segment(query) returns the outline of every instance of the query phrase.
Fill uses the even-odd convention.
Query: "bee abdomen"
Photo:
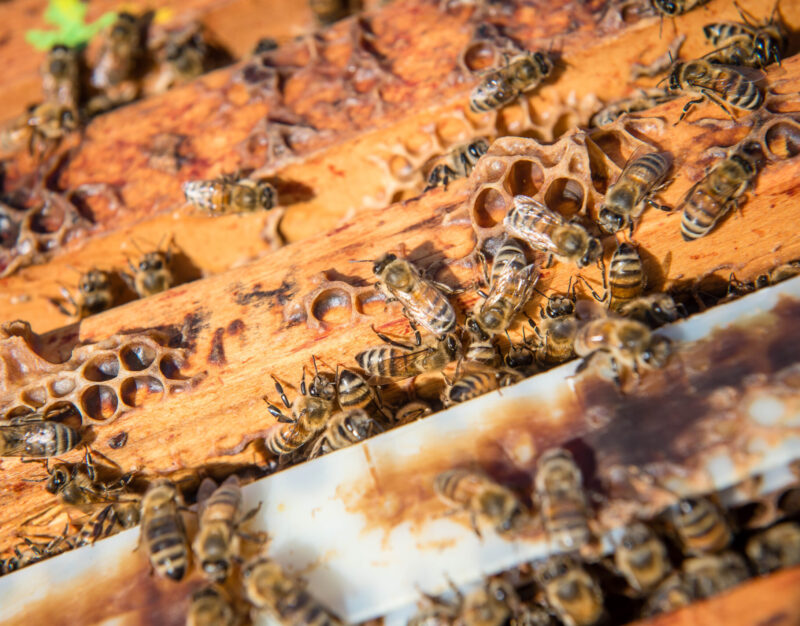
[[[225,193],[225,185],[217,181],[190,181],[183,184],[183,190],[187,201],[198,208],[208,211],[215,212],[221,211],[223,206],[223,196]]]
[[[693,191],[687,199],[682,215],[681,224],[681,233],[684,240],[689,241],[703,237],[711,230],[717,221],[726,211],[727,207],[708,193],[701,185]]]
[[[177,512],[166,512],[160,516],[153,519],[147,524],[146,533],[146,538],[149,546],[151,563],[158,572],[174,580],[180,580],[186,572],[188,551],[182,525]]]
[[[735,88],[731,94],[729,100],[733,105],[746,110],[755,110],[759,108],[764,100],[761,92],[755,83],[741,77]]]

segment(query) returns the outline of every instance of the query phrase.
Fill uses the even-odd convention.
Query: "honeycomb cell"
[[[517,161],[512,165],[508,174],[505,180],[505,188],[511,196],[518,195],[534,196],[540,188],[544,180],[542,169],[536,162],[530,160],[522,159]]]
[[[180,370],[183,364],[175,357],[171,355],[164,355],[159,362],[159,369],[163,376],[172,380],[183,380]]]
[[[499,159],[490,158],[488,159],[484,159],[484,163],[481,170],[482,178],[485,182],[492,183],[499,181],[502,178],[506,171],[507,167],[505,162]]]
[[[164,386],[157,378],[150,376],[135,376],[125,379],[120,387],[120,398],[123,403],[130,407],[138,407],[150,400],[158,400],[164,392]]]
[[[479,72],[497,65],[497,52],[495,47],[488,42],[483,41],[479,41],[468,46],[463,55],[464,66],[471,72]]]
[[[34,407],[39,408],[45,405],[48,395],[46,389],[43,387],[34,387],[24,391],[21,395],[22,402]]]
[[[551,209],[559,213],[568,218],[576,214],[582,209],[585,199],[584,189],[582,184],[575,179],[565,178],[558,178],[549,185],[545,194],[545,204]]]
[[[473,212],[473,218],[479,227],[486,228],[490,228],[501,222],[509,207],[509,200],[499,191],[491,187],[487,187],[481,191],[474,203]]]
[[[114,379],[118,375],[120,367],[118,358],[113,354],[106,354],[97,357],[91,360],[84,366],[82,374],[88,380],[94,382],[103,382]]]
[[[311,314],[317,321],[327,325],[341,325],[349,322],[352,317],[353,305],[351,294],[344,290],[335,288],[325,290],[318,294],[311,303]]]
[[[66,216],[63,210],[61,210],[53,203],[46,203],[33,211],[30,215],[29,221],[30,229],[37,234],[51,234],[57,232],[62,228]]]
[[[407,180],[415,176],[416,172],[416,169],[409,159],[401,155],[392,155],[388,161],[388,169],[392,176],[402,181]]]
[[[771,125],[764,134],[764,142],[767,150],[772,158],[791,158],[800,153],[800,125],[785,121],[780,121]]]
[[[70,378],[59,378],[50,382],[48,386],[50,394],[55,397],[63,397],[73,392],[76,387],[76,381]]]
[[[146,369],[152,364],[156,357],[156,351],[145,343],[131,343],[124,346],[120,349],[120,357],[125,368],[130,371],[141,371]]]
[[[104,421],[114,416],[117,411],[119,401],[116,393],[113,388],[106,385],[92,385],[81,394],[80,401],[83,414],[94,420],[100,421]]]

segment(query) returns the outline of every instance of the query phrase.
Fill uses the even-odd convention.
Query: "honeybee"
[[[761,288],[771,286],[800,274],[800,260],[794,260],[779,266],[765,273],[758,276],[755,281],[755,288]]]
[[[418,400],[409,402],[397,410],[394,417],[394,423],[397,427],[412,422],[431,414],[433,410],[429,404]]]
[[[746,581],[750,576],[745,560],[735,552],[728,551],[720,554],[708,555],[686,559],[682,567],[685,583],[695,599],[703,599],[722,592]]]
[[[161,251],[160,249],[143,254],[135,267],[129,259],[128,264],[132,275],[122,274],[123,278],[134,291],[142,298],[157,294],[172,287],[174,283],[174,277],[170,269],[170,265],[172,257],[171,251],[168,246],[167,250]]]
[[[502,626],[507,623],[514,613],[514,609],[519,605],[519,599],[512,585],[503,579],[496,578],[488,581],[482,586],[467,595],[464,600],[460,618],[460,622],[465,626]]]
[[[588,524],[588,508],[583,486],[582,474],[570,452],[560,447],[546,451],[537,462],[537,470],[534,486],[535,499],[538,503],[545,531],[550,542],[563,550],[576,550],[589,542],[591,535]]]
[[[446,190],[450,182],[455,179],[469,176],[481,156],[488,151],[489,145],[485,139],[479,139],[468,143],[458,145],[452,149],[445,155],[436,159],[427,178],[427,184],[425,191],[443,185]]]
[[[29,153],[42,155],[59,143],[64,136],[78,128],[78,119],[77,114],[74,110],[53,102],[47,102],[37,105],[31,105],[25,113],[4,129],[2,137],[2,147],[6,150],[16,150],[27,144]]]
[[[78,285],[78,290],[75,297],[64,287],[60,288],[61,295],[73,306],[73,312],[68,311],[60,302],[57,306],[63,314],[73,316],[81,319],[105,311],[113,306],[113,296],[110,273],[94,268],[81,276]]]
[[[179,509],[182,505],[182,499],[176,487],[169,479],[161,478],[150,484],[142,500],[140,544],[143,540],[146,546],[150,563],[153,569],[160,575],[175,581],[181,580],[187,572],[189,564],[189,548],[183,521]]]
[[[454,380],[445,379],[445,387],[441,395],[441,399],[445,407],[449,407],[455,404],[467,401],[521,380],[522,375],[517,372],[503,368],[481,368],[461,375],[457,370]]]
[[[652,152],[632,159],[625,166],[616,182],[609,187],[599,212],[598,223],[603,230],[609,233],[615,233],[629,225],[632,234],[636,222],[647,204],[663,211],[663,207],[652,199],[652,195],[662,187],[672,163],[671,155],[665,152]]]
[[[443,293],[451,294],[457,292],[446,285],[423,278],[419,271],[413,264],[390,253],[386,253],[374,262],[373,271],[379,280],[375,287],[385,294],[389,302],[396,300],[401,303],[405,315],[412,323],[420,326],[441,339],[454,330],[456,323],[456,314],[452,305]]]
[[[597,583],[581,565],[569,556],[560,554],[549,557],[545,563],[536,569],[536,578],[544,589],[547,602],[551,608],[567,626],[590,626],[600,621],[604,616],[603,594]]]
[[[646,296],[641,296],[620,305],[617,311],[621,316],[635,320],[645,324],[652,328],[676,321],[681,315],[682,305],[678,305],[670,295],[665,293],[659,293]]]
[[[530,320],[530,323],[539,339],[539,343],[535,351],[536,362],[540,365],[556,365],[567,361],[574,357],[574,340],[580,325],[578,318],[574,313],[574,300],[566,296],[558,295],[549,297],[546,309],[540,308],[540,320],[538,325]]]
[[[382,428],[375,419],[362,409],[356,408],[336,413],[330,418],[325,429],[316,441],[307,458],[312,459],[336,450],[352,445],[381,432]]]
[[[250,603],[260,610],[267,611],[280,623],[289,626],[300,626],[304,624],[312,624],[316,626],[331,626],[341,622],[314,599],[304,588],[301,582],[286,574],[278,563],[264,556],[259,556],[246,563],[242,570],[245,594]]]
[[[304,367],[300,390],[302,395],[290,404],[280,383],[273,377],[276,390],[284,405],[287,409],[291,409],[291,416],[286,416],[278,407],[267,401],[268,411],[280,422],[269,429],[265,438],[265,445],[268,450],[277,456],[287,455],[297,450],[308,443],[325,428],[335,408],[335,396],[326,394],[320,395],[320,391],[317,385],[306,388]]]
[[[668,90],[674,93],[684,93],[698,96],[694,99],[689,100],[683,108],[678,122],[682,121],[694,105],[708,99],[722,108],[732,119],[736,119],[727,105],[742,109],[753,111],[759,108],[764,100],[758,85],[734,67],[716,65],[705,59],[697,59],[689,62],[678,61],[674,64],[668,77]]]
[[[355,359],[362,369],[380,379],[399,379],[413,377],[423,373],[441,370],[460,356],[462,351],[461,342],[454,333],[449,333],[441,340],[431,337],[415,346],[399,342],[381,333],[376,333],[386,343],[357,353]]]
[[[745,550],[747,556],[760,576],[782,568],[787,568],[800,564],[800,524],[790,521],[778,524],[755,535],[748,540]]]
[[[731,543],[732,537],[731,528],[720,510],[708,498],[699,497],[682,499],[667,510],[667,517],[676,536],[684,552],[689,555],[700,555],[719,552],[725,549]]]
[[[210,585],[199,589],[193,593],[186,621],[186,626],[234,626],[237,622],[235,613],[227,594],[224,589],[216,585]]]
[[[690,604],[693,600],[692,594],[679,572],[675,572],[664,580],[651,594],[648,598],[643,608],[642,613],[643,617],[650,617],[659,614],[673,611]]]
[[[556,619],[540,602],[526,601],[518,604],[508,626],[557,626],[558,623]]]
[[[751,61],[747,64],[757,68],[764,68],[773,63],[780,63],[783,55],[788,47],[788,36],[782,24],[774,19],[778,6],[777,0],[769,20],[761,23],[737,4],[737,8],[745,23],[729,22],[721,22],[708,24],[702,28],[706,39],[715,45],[728,46],[741,46],[749,52],[744,61]]]
[[[566,222],[561,215],[551,210],[541,203],[526,196],[518,195],[513,198],[513,205],[504,218],[504,225],[507,233],[523,239],[532,249],[549,254],[548,266],[554,257],[562,261],[575,263],[581,268],[602,260],[602,246],[599,240],[588,233],[584,227],[575,222]]]
[[[143,59],[143,37],[142,33],[143,25],[140,19],[128,12],[120,12],[104,38],[100,53],[91,75],[91,84],[96,88],[102,90],[115,86],[134,77]]]
[[[481,81],[473,90],[470,96],[470,109],[477,113],[500,108],[513,101],[521,94],[536,88],[553,71],[553,62],[545,52],[522,52],[507,61],[507,65],[490,71],[485,74]]]
[[[228,175],[223,175],[216,179],[204,181],[191,181],[183,183],[183,189],[187,202],[200,209],[212,215],[220,215],[270,210],[278,204],[277,192],[274,186],[265,181],[260,181]]]
[[[78,431],[62,423],[44,417],[52,417],[52,414],[33,413],[8,420],[0,420],[0,456],[18,457],[44,458],[62,455],[76,447],[81,441],[81,436]]]
[[[42,88],[46,102],[51,103],[72,111],[76,113],[81,99],[80,88],[80,52],[75,48],[70,48],[63,45],[55,45],[50,50],[43,61],[40,71],[42,78]]]
[[[664,89],[656,88],[650,89],[641,89],[637,95],[615,101],[607,105],[602,109],[593,115],[590,120],[590,127],[596,128],[611,123],[623,114],[634,113],[647,110],[674,99],[675,95],[665,93]]]
[[[379,414],[386,418],[381,402],[380,397],[362,376],[350,369],[342,367],[337,369],[336,380],[336,396],[340,408],[345,411],[353,409],[362,409],[369,415]]]
[[[347,16],[350,13],[349,0],[309,0],[309,6],[315,17],[321,25],[329,25]]]
[[[738,207],[739,200],[755,179],[763,157],[761,149],[757,143],[751,142],[733,148],[727,157],[715,165],[707,175],[692,187],[682,203],[681,233],[684,241],[691,241],[707,235],[721,218],[733,207]]]
[[[710,0],[652,0],[652,3],[655,9],[660,13],[667,16],[673,16],[685,14],[689,11],[707,3]]]
[[[447,579],[452,591],[455,596],[455,600],[449,600],[423,593],[423,600],[418,604],[419,610],[407,621],[407,626],[454,626],[460,617],[464,599],[457,587]]]
[[[491,368],[498,368],[502,363],[502,359],[496,345],[493,337],[481,338],[470,332],[469,342],[463,359],[468,363],[472,363]]]
[[[468,513],[471,525],[477,536],[481,536],[478,524],[478,518],[484,518],[500,534],[509,532],[516,528],[527,514],[522,503],[513,491],[499,484],[482,472],[460,468],[443,471],[434,478],[434,491],[442,501]]]
[[[190,24],[189,26],[169,35],[164,48],[164,56],[171,78],[182,82],[190,80],[199,76],[204,73],[208,54],[208,49],[202,31],[202,27],[198,24]]]
[[[260,505],[243,515],[241,510],[242,496],[238,478],[232,474],[216,490],[213,481],[204,482],[199,488],[198,500],[200,504],[199,529],[192,545],[192,549],[205,577],[212,582],[222,583],[227,579],[234,561],[239,555],[239,537],[252,538],[241,531],[240,526],[249,520],[258,512]],[[213,489],[206,499],[207,492]]]
[[[652,335],[650,329],[641,323],[631,319],[608,317],[588,321],[580,327],[575,336],[574,344],[575,354],[585,358],[576,372],[580,372],[587,368],[592,359],[601,353],[606,353],[609,357],[615,383],[621,387],[621,368],[630,369],[638,376],[640,367],[658,368],[663,367],[671,353],[670,342],[666,337]]]
[[[664,544],[647,526],[640,522],[635,522],[627,527],[614,554],[616,568],[624,577],[632,589],[641,594],[651,592],[671,571],[672,567]]]
[[[624,242],[619,244],[612,256],[608,272],[608,290],[600,297],[583,277],[579,277],[589,289],[595,299],[601,302],[608,300],[608,310],[618,312],[619,308],[640,297],[646,284],[646,276],[640,255],[635,247],[628,243]]]

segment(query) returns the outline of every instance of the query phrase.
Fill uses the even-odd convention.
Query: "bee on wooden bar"
[[[650,595],[647,599],[642,611],[642,617],[651,617],[659,614],[673,611],[690,604],[693,600],[691,591],[686,584],[682,576],[679,572],[675,572],[664,580]]]
[[[638,94],[612,102],[593,115],[590,120],[590,127],[596,128],[611,123],[623,114],[635,113],[647,110],[674,99],[676,95],[665,93],[664,89],[656,88],[650,89],[641,89]]]
[[[502,368],[492,368],[480,367],[461,375],[457,368],[454,380],[445,379],[445,387],[441,395],[441,399],[445,407],[449,407],[455,404],[467,401],[508,385],[514,384],[522,379],[522,375],[515,371]]]
[[[0,420],[0,456],[44,458],[62,455],[76,447],[81,441],[81,436],[78,431],[62,423],[48,419],[52,414],[33,413],[8,420]]]
[[[562,550],[576,550],[588,543],[591,537],[588,522],[588,508],[584,491],[582,475],[570,452],[560,447],[544,452],[537,462],[537,470],[534,486],[534,492],[548,540]]]
[[[239,557],[239,537],[253,538],[240,530],[241,525],[247,522],[258,512],[261,505],[242,515],[242,496],[238,478],[232,474],[216,490],[214,482],[207,479],[201,484],[198,493],[198,500],[200,504],[199,529],[192,545],[193,552],[206,578],[212,582],[223,583],[227,578],[232,568],[234,560]]]
[[[574,313],[574,293],[572,298],[561,295],[549,296],[546,309],[540,307],[540,314],[541,318],[538,325],[530,320],[530,323],[539,339],[539,343],[535,351],[536,362],[540,365],[556,365],[567,361],[575,356],[574,345],[574,340],[580,325],[578,318]]]
[[[444,284],[426,279],[412,263],[388,252],[374,262],[373,271],[379,280],[375,287],[387,296],[387,301],[399,301],[407,318],[414,324],[421,326],[429,332],[441,339],[454,330],[456,323],[456,314],[452,305],[444,294],[454,294],[455,290]]]
[[[245,594],[249,602],[259,610],[268,612],[278,622],[287,626],[300,626],[304,625],[329,626],[340,624],[339,620],[313,598],[305,589],[301,582],[286,574],[280,564],[264,556],[259,556],[246,563],[241,572],[243,580]]]
[[[628,243],[624,242],[619,244],[613,255],[609,266],[607,283],[609,289],[601,296],[596,292],[583,277],[579,277],[589,289],[593,297],[600,302],[605,302],[608,298],[608,310],[618,312],[619,308],[641,296],[646,284],[646,276],[640,255],[635,247]]]
[[[502,358],[496,345],[493,337],[481,338],[473,333],[469,333],[469,342],[463,358],[468,364],[471,363],[490,368],[496,368],[502,365]]]
[[[38,105],[31,105],[26,112],[4,129],[0,143],[5,150],[16,150],[26,145],[30,154],[36,154],[43,155],[56,146],[68,134],[78,128],[79,121],[76,111],[53,102],[46,102]]]
[[[202,27],[198,24],[192,24],[187,27],[170,34],[164,48],[164,56],[171,75],[176,80],[182,82],[191,80],[204,73],[209,51],[202,33]]]
[[[684,580],[694,599],[704,599],[723,592],[740,584],[750,577],[746,562],[739,554],[730,551],[719,554],[707,555],[686,559],[682,566]]]
[[[544,590],[546,599],[550,607],[567,626],[590,626],[599,622],[604,616],[603,594],[598,584],[592,577],[576,560],[567,555],[559,554],[552,556],[536,569],[536,578]]]
[[[175,581],[181,580],[187,572],[189,565],[189,551],[186,533],[180,511],[182,499],[176,487],[170,480],[163,478],[155,481],[149,486],[142,500],[140,541],[145,543],[150,563],[154,570],[160,575]]]
[[[80,53],[76,48],[72,48],[62,45],[55,45],[48,52],[42,64],[40,71],[42,78],[42,88],[46,102],[51,103],[72,111],[77,119],[77,112],[81,97],[80,91],[81,87],[80,76]]]
[[[461,356],[462,348],[460,340],[454,333],[449,333],[441,340],[431,337],[419,342],[417,346],[399,342],[381,333],[376,333],[386,344],[366,349],[358,353],[355,358],[358,364],[363,370],[380,379],[399,379],[413,377],[423,373],[441,370]]]
[[[216,585],[210,585],[199,589],[193,593],[186,621],[186,626],[234,626],[237,622],[236,614],[228,596],[224,589]]]
[[[549,255],[548,267],[554,257],[560,261],[576,263],[581,268],[596,262],[602,262],[602,246],[599,240],[588,233],[584,227],[574,221],[566,222],[562,216],[534,199],[518,194],[513,200],[513,205],[504,218],[504,225],[507,232],[513,236],[521,238],[533,249]]]
[[[735,147],[726,158],[715,165],[708,174],[691,188],[682,204],[681,233],[685,241],[696,240],[708,234],[722,217],[733,207],[738,208],[739,200],[753,182],[758,172],[763,156],[758,143],[752,142]]]
[[[531,347],[535,341],[532,337],[529,341],[524,326],[522,330],[523,339],[521,343],[516,343],[511,340],[509,335],[506,332],[509,343],[509,347],[503,359],[503,363],[507,368],[518,371],[525,375],[529,375],[537,371],[536,364],[537,359],[535,347]]]
[[[656,10],[663,15],[672,16],[682,15],[692,10],[709,2],[709,0],[652,0],[652,4]]]
[[[409,402],[401,407],[395,412],[394,423],[397,427],[415,421],[433,413],[431,406],[425,402],[417,400]]]
[[[627,527],[618,545],[614,555],[615,564],[617,569],[624,577],[632,589],[639,594],[649,593],[671,572],[672,568],[664,543],[644,524],[640,522],[635,522]]]
[[[652,199],[652,195],[663,186],[672,163],[671,156],[665,152],[652,152],[629,160],[615,183],[611,185],[606,193],[598,218],[600,228],[609,233],[615,233],[629,225],[632,234],[636,222],[647,205],[660,209],[664,208]]]
[[[94,66],[91,77],[91,84],[96,88],[102,90],[115,86],[134,77],[143,59],[144,52],[142,31],[143,27],[142,22],[139,18],[127,12],[120,12],[104,38],[98,61]]]
[[[477,113],[501,108],[515,100],[521,94],[532,90],[553,72],[553,62],[545,52],[522,52],[507,61],[507,65],[490,71],[485,74],[480,82],[473,90],[470,96],[470,109]]]
[[[446,154],[436,159],[427,178],[427,184],[425,191],[442,185],[446,190],[450,182],[455,179],[469,176],[481,156],[488,151],[489,145],[485,139],[479,139],[474,141],[456,146]]]
[[[800,565],[800,524],[790,521],[781,523],[759,532],[748,540],[745,550],[747,556],[759,575],[764,575],[779,569]]]
[[[645,296],[641,296],[620,305],[617,311],[621,316],[632,319],[647,325],[651,328],[655,328],[664,324],[673,322],[681,317],[682,305],[676,304],[674,300],[668,293],[658,293]]]
[[[247,178],[238,178],[234,175],[223,175],[216,179],[204,181],[191,181],[183,183],[183,189],[187,202],[211,215],[220,215],[271,210],[277,203],[277,192],[273,185],[265,181],[258,181]]]
[[[716,65],[705,59],[697,59],[689,62],[678,61],[674,64],[667,79],[669,92],[698,96],[686,103],[679,118],[678,123],[683,120],[693,106],[708,99],[723,109],[732,119],[736,120],[729,106],[750,111],[758,109],[763,102],[763,95],[756,83],[734,67]]]
[[[514,587],[509,583],[499,578],[490,580],[474,591],[468,594],[464,600],[461,612],[461,620],[464,626],[504,626],[514,614],[514,610],[520,603]]]
[[[796,276],[800,274],[800,260],[794,260],[781,265],[765,273],[758,276],[755,281],[755,288],[762,288],[773,285]]]
[[[454,512],[463,511],[468,513],[472,527],[478,536],[481,536],[478,524],[478,518],[485,519],[500,534],[512,531],[526,515],[526,510],[514,492],[496,482],[482,472],[465,469],[451,469],[438,474],[434,480],[434,491],[444,503],[457,507]]]
[[[94,268],[82,275],[79,281],[77,293],[74,297],[66,288],[60,287],[61,295],[73,306],[73,311],[68,311],[60,302],[58,306],[59,310],[66,315],[70,315],[81,319],[105,311],[113,306],[113,299],[111,277],[108,272]]]
[[[344,448],[364,440],[376,434],[380,433],[383,429],[377,421],[362,409],[356,408],[336,413],[329,420],[325,429],[317,440],[309,453],[308,458],[312,459],[336,450]]]
[[[773,63],[780,63],[788,47],[788,35],[781,22],[774,19],[777,12],[778,2],[776,1],[771,15],[768,21],[760,23],[750,14],[736,4],[744,23],[734,22],[720,22],[708,24],[702,28],[707,40],[714,45],[720,45],[724,49],[730,47],[740,47],[748,52],[744,59],[744,64],[761,69]]]
[[[138,295],[143,298],[165,291],[174,285],[174,277],[170,268],[172,254],[168,243],[166,251],[159,249],[143,254],[135,266],[128,259],[128,264],[132,275],[122,274],[123,278]]]
[[[667,510],[667,518],[684,552],[689,555],[700,555],[719,552],[728,547],[732,540],[732,531],[726,519],[716,505],[709,498],[697,497],[682,499]]]
[[[383,417],[387,417],[378,394],[360,374],[348,368],[342,367],[336,369],[336,396],[340,408],[345,411],[353,409],[362,409],[369,415],[379,414]]]

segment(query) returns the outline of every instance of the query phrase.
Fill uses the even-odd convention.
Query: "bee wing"
[[[523,239],[534,249],[547,253],[558,254],[559,251],[549,234],[553,229],[563,226],[564,220],[561,215],[551,210],[543,204],[531,198],[519,195],[514,197],[512,210],[504,217],[504,225],[511,228],[512,234]],[[518,215],[517,226],[511,224],[509,218],[513,210]]]
[[[0,426],[0,456],[23,456],[25,451],[25,435],[27,431],[26,427],[18,425]]]
[[[206,476],[200,484],[197,493],[198,512],[202,511],[205,506],[206,501],[208,500],[217,488],[217,483],[212,479]]]
[[[424,279],[420,277],[419,287],[411,292],[398,292],[393,294],[401,302],[413,320],[433,334],[439,334],[439,330],[430,323],[433,317],[439,317],[440,313],[455,318],[455,313],[448,299],[434,286]]]
[[[506,300],[514,303],[514,308],[518,311],[531,299],[534,288],[538,280],[537,266],[533,263],[519,270],[503,272],[496,280],[483,306],[489,306],[501,300]]]

